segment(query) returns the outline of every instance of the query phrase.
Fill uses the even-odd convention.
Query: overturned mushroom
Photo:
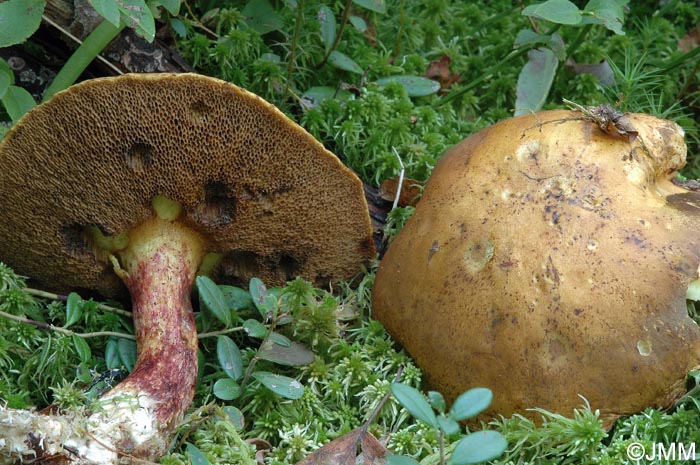
[[[415,212],[388,251],[377,274],[373,294],[374,314],[422,366],[429,384],[453,398],[471,386],[487,386],[495,392],[490,414],[536,414],[526,409],[537,407],[569,415],[587,399],[609,427],[616,418],[651,406],[668,407],[684,393],[687,372],[700,365],[700,330],[686,312],[686,294],[690,282],[697,279],[700,260],[700,195],[673,184],[671,180],[686,161],[682,129],[674,123],[642,114],[626,115],[639,135],[633,140],[604,133],[595,123],[572,111],[551,111],[509,119],[473,135],[447,152],[436,166]]]
[[[191,402],[195,386],[197,337],[189,299],[194,275],[204,267],[224,282],[245,282],[255,275],[276,286],[299,274],[318,285],[350,277],[374,254],[371,227],[360,181],[338,159],[275,108],[255,95],[224,82],[201,75],[132,75],[88,81],[68,89],[27,114],[0,143],[0,260],[44,285],[60,291],[87,287],[108,296],[120,296],[127,287],[131,294],[138,349],[138,361],[131,375],[100,399],[93,415],[73,425],[57,416],[41,416],[23,411],[0,411],[0,458],[21,458],[34,453],[65,454],[76,464],[112,464],[123,454],[153,461],[167,450],[172,431]]]

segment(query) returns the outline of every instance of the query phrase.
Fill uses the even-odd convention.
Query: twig
[[[42,15],[42,20],[58,30],[63,34],[71,39],[75,42],[81,46],[83,42],[79,38],[75,36],[45,15]],[[107,66],[118,75],[124,74],[121,70],[109,61],[100,55],[98,54],[96,58]]]
[[[398,205],[399,199],[401,194],[402,186],[404,178],[405,168],[403,164],[400,156],[398,152],[395,147],[391,147],[394,153],[399,162],[400,167],[400,171],[398,185],[397,190],[392,207],[392,210],[396,209]]]
[[[202,22],[197,19],[188,2],[183,2],[190,15],[193,19],[190,19],[190,21],[194,26],[199,28],[203,30],[208,34],[209,34],[211,39],[219,39],[219,34],[211,30],[205,26]]]
[[[369,427],[381,410],[392,394],[390,389],[383,397],[371,413],[363,425],[362,428],[363,434],[367,431]],[[400,365],[398,369],[395,377],[394,382],[398,382],[400,379],[405,365]]]
[[[42,298],[53,300],[67,301],[67,295],[56,294],[36,289],[30,288],[23,288],[22,291],[28,294]],[[102,310],[117,314],[128,318],[132,318],[132,313],[128,311],[110,306],[105,304],[97,303],[97,308]]]
[[[117,27],[103,19],[83,41],[82,43],[69,58],[50,84],[45,91],[43,101],[49,100],[55,93],[65,89],[74,83],[91,62],[118,36],[125,26],[123,22]]]
[[[339,27],[337,33],[331,46],[326,53],[322,61],[315,67],[318,69],[322,68],[327,62],[329,58],[331,53],[336,49],[340,41],[346,25],[349,19],[350,8],[353,0],[346,0],[341,19]]]
[[[242,327],[236,327],[232,328],[229,328],[221,330],[198,334],[198,339],[202,339],[230,333],[244,330],[244,328]]]
[[[297,17],[295,23],[295,27],[288,59],[288,63],[282,102],[285,102],[288,94],[290,85],[289,84],[292,78],[292,74],[294,69],[294,64],[300,31],[303,20],[303,11],[306,3],[302,0],[297,6]]]
[[[96,438],[93,434],[86,430],[83,430],[84,433],[101,446],[106,449],[116,454],[121,457],[127,457],[131,460],[151,465],[157,465],[156,463],[148,460],[139,458],[130,454],[126,452],[115,449]]]
[[[124,333],[109,331],[105,331],[85,333],[78,333],[68,329],[56,326],[43,322],[37,321],[0,311],[0,316],[12,320],[23,323],[30,324],[44,330],[54,331],[69,336],[77,336],[82,338],[103,337],[111,336],[134,340],[137,338],[132,335]]]

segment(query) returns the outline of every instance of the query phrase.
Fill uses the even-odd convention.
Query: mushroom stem
[[[137,361],[133,371],[127,378],[97,401],[92,414],[87,418],[59,415],[40,415],[32,412],[0,408],[0,464],[36,457],[64,455],[77,465],[104,465],[120,463],[123,456],[155,461],[166,452],[175,428],[193,399],[197,370],[197,336],[190,299],[191,288],[198,268],[205,254],[204,241],[198,234],[177,221],[155,217],[129,231],[129,246],[118,253],[120,263],[112,256],[115,270],[130,290],[133,304],[133,318],[137,341]]]
[[[193,400],[197,369],[197,337],[190,298],[193,280],[204,255],[204,242],[198,234],[180,223],[155,217],[131,230],[129,234],[129,246],[118,254],[122,265],[115,264],[115,270],[131,292],[138,354],[134,370],[125,380],[100,399],[100,408],[89,419],[90,430],[96,439],[118,451],[142,458],[159,458],[168,447],[171,433]],[[97,453],[105,448],[96,441],[87,441],[86,454]]]

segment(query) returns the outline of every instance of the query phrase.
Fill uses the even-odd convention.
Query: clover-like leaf
[[[273,392],[285,398],[295,400],[301,398],[304,392],[303,386],[295,379],[268,372],[260,371],[253,373],[253,376],[265,386]]]
[[[243,360],[239,348],[231,338],[221,334],[217,339],[217,355],[219,363],[224,371],[232,380],[239,380],[243,373]]]
[[[438,428],[438,423],[436,415],[428,402],[422,394],[416,389],[408,385],[397,382],[391,384],[390,389],[400,404],[415,418],[435,428]]]

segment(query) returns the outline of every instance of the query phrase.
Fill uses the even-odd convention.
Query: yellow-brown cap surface
[[[96,226],[106,235],[120,234],[154,215],[150,199],[159,194],[183,205],[183,221],[205,237],[209,251],[223,253],[218,279],[222,282],[245,282],[254,275],[275,286],[299,275],[319,285],[352,276],[374,253],[371,228],[361,183],[357,177],[310,135],[261,98],[224,81],[192,74],[145,74],[90,80],[65,90],[23,117],[0,144],[0,260],[53,289],[90,288],[112,297],[124,289],[108,262],[96,259],[84,238],[88,226]]]
[[[540,407],[569,416],[588,398],[593,409],[599,409],[608,426],[616,416],[634,413],[650,406],[669,407],[684,391],[687,371],[700,365],[700,330],[686,312],[686,291],[690,281],[697,278],[700,259],[700,195],[675,186],[669,179],[686,163],[683,132],[676,124],[646,115],[628,115],[640,135],[634,143],[607,135],[577,112],[551,111],[509,119],[477,133],[448,151],[437,164],[416,210],[381,262],[373,290],[373,313],[424,369],[429,385],[452,398],[473,386],[492,388],[495,397],[488,415],[536,414],[526,409]]]

